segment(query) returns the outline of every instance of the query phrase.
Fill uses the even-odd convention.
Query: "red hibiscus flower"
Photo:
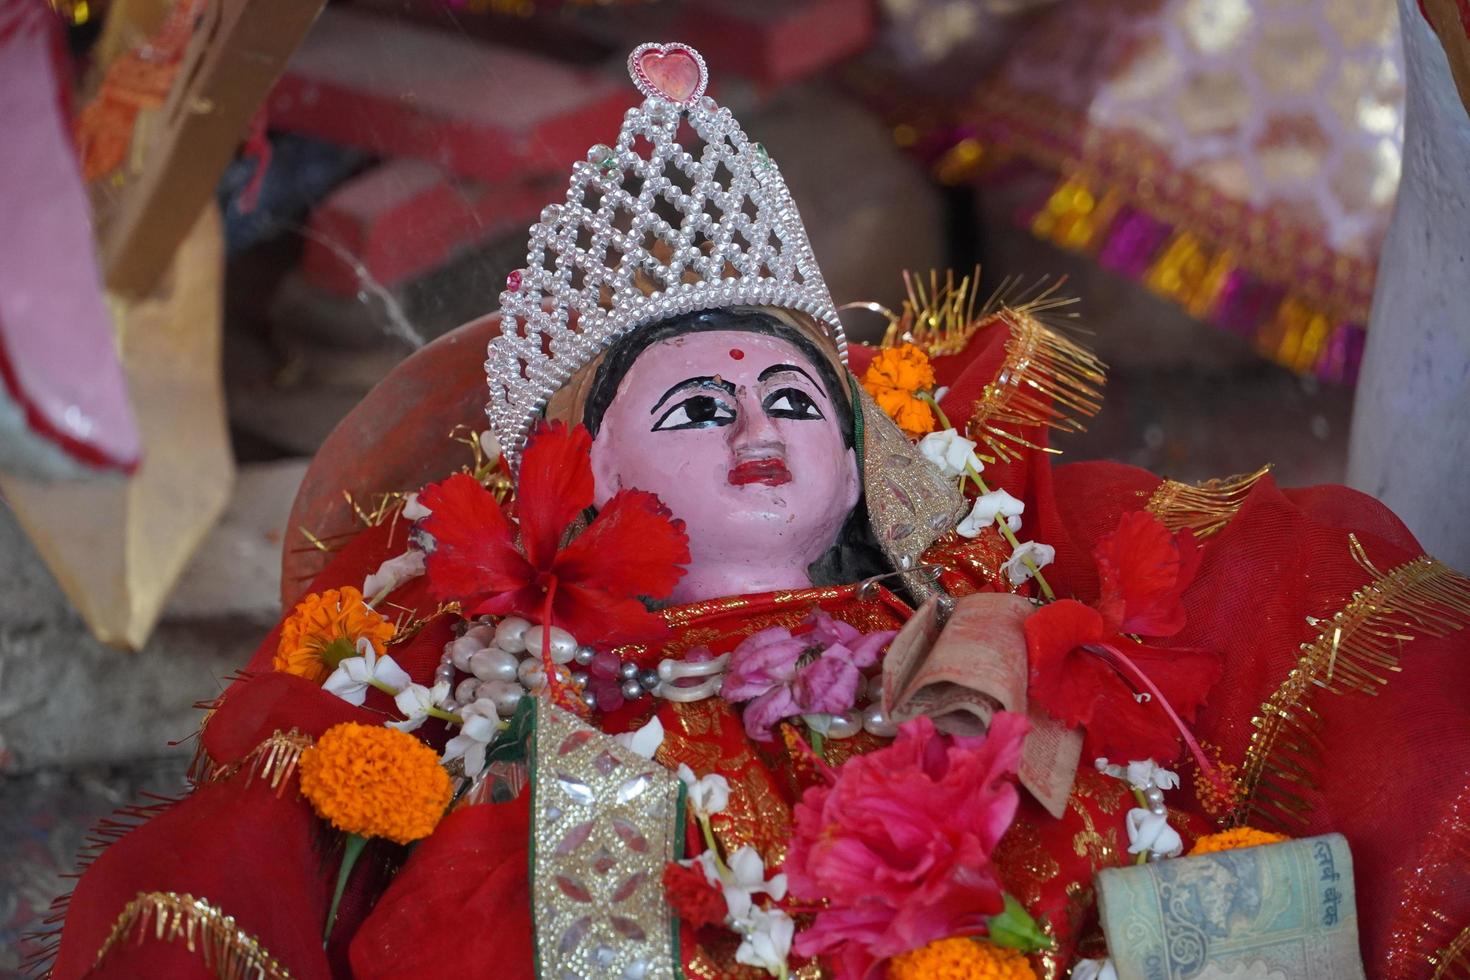
[[[1177,758],[1181,733],[1192,750],[1197,749],[1182,722],[1192,718],[1222,670],[1213,652],[1186,648],[1155,648],[1144,645],[1130,636],[1164,637],[1176,634],[1186,622],[1181,596],[1195,576],[1201,555],[1190,531],[1173,534],[1151,515],[1142,511],[1125,514],[1115,532],[1101,539],[1093,552],[1099,568],[1100,597],[1092,607],[1075,600],[1060,600],[1042,608],[1025,622],[1030,668],[1030,696],[1060,722],[1084,728],[1087,754],[1130,760],[1152,759],[1163,762]]]
[[[798,899],[829,902],[796,940],[794,950],[802,956],[831,955],[838,964],[841,980],[864,980],[882,960],[949,936],[986,934],[987,920],[1005,908],[1002,881],[990,855],[1014,818],[1019,798],[1013,781],[1027,724],[1024,716],[997,712],[985,738],[950,737],[937,733],[930,719],[922,716],[904,724],[891,746],[849,759],[836,773],[833,785],[808,788],[794,810],[795,834],[784,866],[791,894]]]
[[[567,629],[581,642],[602,645],[656,640],[667,631],[662,619],[650,613],[639,599],[659,600],[670,595],[690,557],[685,529],[654,494],[638,490],[619,490],[576,538],[564,547],[559,546],[571,523],[593,503],[594,483],[590,460],[591,439],[585,427],[553,423],[540,429],[524,453],[516,497],[521,548],[516,545],[516,531],[488,491],[470,475],[458,474],[422,490],[418,501],[432,512],[420,525],[435,541],[425,563],[431,590],[439,600],[458,600],[469,615],[514,614]]]

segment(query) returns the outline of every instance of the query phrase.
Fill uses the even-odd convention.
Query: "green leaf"
[[[528,754],[529,738],[535,724],[535,696],[529,694],[521,698],[507,728],[498,734],[488,747],[486,757],[487,764],[498,761],[517,762],[525,760]]]
[[[1030,953],[1050,949],[1053,945],[1053,940],[1042,931],[1035,920],[1013,896],[1008,893],[1004,895],[1005,906],[1002,912],[988,919],[988,938],[994,945],[1013,948],[1025,953]]]
[[[351,873],[368,842],[369,838],[350,833],[345,835],[344,849],[323,935],[323,949],[328,945],[341,900]]]

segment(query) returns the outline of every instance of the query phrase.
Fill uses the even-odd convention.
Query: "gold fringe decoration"
[[[295,772],[303,751],[315,745],[315,739],[293,727],[287,733],[277,730],[257,745],[240,761],[214,767],[200,782],[211,783],[233,778],[243,771],[246,775],[246,785],[258,777],[268,782],[271,789],[279,796],[283,794],[285,786]]]
[[[75,871],[59,877],[77,879],[101,856],[109,846],[181,801],[183,797],[170,797],[144,792],[141,797],[155,802],[130,804],[115,811],[111,816],[99,819],[91,828],[79,852]],[[52,972],[73,893],[69,890],[54,899],[41,923],[44,928],[30,932],[23,937],[32,947],[22,963],[22,973],[35,977],[49,977]]]
[[[1275,825],[1291,834],[1303,829],[1310,806],[1300,793],[1313,785],[1313,770],[1321,752],[1319,714],[1313,709],[1314,688],[1335,694],[1356,693],[1374,695],[1388,682],[1387,674],[1399,672],[1399,650],[1418,635],[1441,637],[1470,624],[1470,580],[1425,554],[1385,573],[1374,567],[1355,535],[1348,535],[1353,559],[1372,576],[1330,620],[1308,620],[1321,627],[1317,639],[1302,645],[1298,664],[1260,708],[1241,770],[1242,803],[1233,820],[1234,825]]]
[[[146,939],[172,943],[182,939],[190,952],[201,955],[206,969],[222,980],[290,980],[292,974],[262,947],[258,940],[238,927],[234,918],[204,901],[190,895],[171,892],[142,892],[124,907],[107,939],[98,951],[94,964],[100,964],[114,948],[125,942],[140,944]]]
[[[1424,977],[1470,980],[1470,926],[1462,919],[1453,921],[1442,907],[1447,896],[1453,893],[1470,865],[1470,786],[1464,786],[1445,810],[1433,814],[1434,833],[1415,847],[1412,862],[1405,861],[1397,873],[1397,884],[1401,886],[1399,906],[1390,917],[1393,927],[1387,942],[1387,952],[1382,961],[1382,980],[1417,980]]]
[[[1165,479],[1154,491],[1144,508],[1173,532],[1189,528],[1197,538],[1206,538],[1222,530],[1235,515],[1257,482],[1270,472],[1272,465],[1268,464],[1251,473],[1213,479],[1194,484]]]
[[[986,386],[975,405],[968,427],[969,437],[987,446],[1001,461],[1008,461],[1027,448],[1055,454],[1061,451],[1037,445],[1021,434],[1024,429],[1040,426],[1064,432],[1085,431],[1078,417],[1093,417],[1101,407],[1101,388],[1106,381],[1105,366],[1096,356],[1040,321],[1034,308],[1004,307],[988,319],[1005,324],[1010,333],[1004,361],[994,380]]]
[[[1463,980],[1470,977],[1470,925],[1463,929],[1444,947],[1434,952],[1428,957],[1428,961],[1434,968],[1429,980]]]

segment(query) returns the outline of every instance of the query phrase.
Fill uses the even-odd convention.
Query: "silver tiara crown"
[[[734,305],[769,305],[809,314],[827,334],[845,363],[847,340],[782,174],[760,144],[749,140],[731,113],[703,94],[708,76],[703,58],[688,45],[651,43],[639,46],[628,58],[629,71],[646,101],[626,113],[615,146],[596,145],[574,166],[565,203],[548,205],[530,230],[526,267],[510,275],[501,297],[502,333],[490,342],[486,367],[490,393],[487,415],[509,463],[516,467],[530,430],[556,391],[608,346],[639,327],[679,314]]]

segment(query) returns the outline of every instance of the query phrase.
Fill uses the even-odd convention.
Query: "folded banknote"
[[[1364,973],[1359,951],[1351,856],[1343,836],[1330,835],[1101,871],[1098,876],[1100,913],[1110,955],[1121,980],[1362,980]]]

